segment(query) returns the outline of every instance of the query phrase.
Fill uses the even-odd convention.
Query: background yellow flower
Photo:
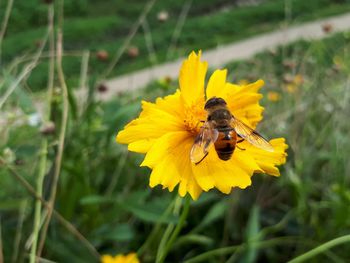
[[[269,101],[275,102],[280,100],[281,96],[280,93],[273,91],[271,91],[267,93],[267,97]]]
[[[139,263],[139,261],[137,257],[136,253],[130,253],[126,255],[124,255],[120,254],[115,256],[107,255],[103,255],[101,258],[101,263]]]

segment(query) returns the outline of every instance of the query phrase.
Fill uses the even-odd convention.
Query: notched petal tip
[[[196,58],[200,59],[202,54],[202,50],[200,48],[197,52],[193,50],[189,55],[187,60],[192,59],[198,59]]]
[[[273,139],[269,141],[273,148],[274,148],[274,152],[269,152],[259,149],[255,148],[255,149],[251,148],[250,147],[249,152],[253,157],[254,158],[261,169],[261,171],[256,171],[268,174],[274,176],[280,176],[280,174],[279,170],[277,166],[279,166],[285,163],[287,155],[286,150],[288,146],[285,142],[285,138],[276,138],[278,139]]]
[[[194,201],[198,199],[200,196],[202,192],[202,190],[198,185],[197,183],[193,181],[193,182],[189,184],[186,180],[185,181],[181,181],[178,188],[178,193],[181,197],[185,197],[187,193],[189,194]]]

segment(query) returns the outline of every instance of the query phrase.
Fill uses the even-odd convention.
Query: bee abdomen
[[[222,160],[226,161],[230,159],[232,155],[233,151],[229,152],[223,152],[217,151],[218,155],[218,157]]]
[[[223,147],[218,147],[219,145],[215,147],[219,158],[226,161],[230,159],[233,153],[235,147],[232,144],[228,143]]]

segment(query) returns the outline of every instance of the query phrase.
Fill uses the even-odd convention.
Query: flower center
[[[190,106],[185,107],[185,116],[184,123],[187,131],[188,131],[194,135],[196,135],[199,133],[200,129],[203,124],[204,123],[201,122],[206,121],[207,115],[205,110],[204,109],[204,101],[199,101],[196,103],[194,103]]]

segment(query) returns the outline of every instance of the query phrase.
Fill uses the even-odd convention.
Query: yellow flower
[[[205,159],[197,165],[190,161],[190,152],[195,138],[198,134],[200,129],[200,121],[206,120],[206,112],[204,106],[206,100],[214,96],[223,98],[227,103],[229,109],[233,115],[254,129],[262,117],[263,107],[259,106],[259,101],[263,96],[257,92],[265,84],[262,80],[246,85],[237,85],[226,82],[227,70],[216,70],[210,78],[205,91],[205,77],[207,69],[207,63],[200,60],[201,52],[197,55],[193,51],[182,65],[179,78],[180,89],[173,94],[162,98],[157,98],[155,103],[142,101],[142,111],[139,117],[128,124],[116,137],[117,142],[127,144],[130,151],[145,153],[146,157],[141,165],[151,168],[150,187],[161,185],[171,191],[179,184],[178,191],[182,197],[189,193],[193,199],[197,199],[202,192],[215,188],[224,193],[229,193],[233,187],[245,188],[251,184],[251,177],[254,172],[265,173],[276,176],[280,175],[277,166],[286,162],[286,146],[284,138],[273,139],[269,142],[274,147],[274,152],[268,152],[253,146],[245,141],[240,144],[240,149],[236,148],[232,157],[227,161],[220,160],[213,146],[209,149],[209,153]]]
[[[296,93],[298,90],[298,86],[293,83],[291,84],[289,84],[285,85],[284,89],[289,93],[292,94]]]
[[[101,263],[139,263],[139,261],[137,257],[136,253],[130,253],[130,254],[123,256],[125,255],[120,254],[113,257],[114,256],[108,255],[103,255],[101,258]]]
[[[272,91],[271,91],[267,93],[267,96],[268,100],[274,102],[279,101],[281,96],[280,97],[280,93]]]
[[[295,85],[299,86],[303,84],[304,83],[304,79],[303,75],[299,74],[296,74],[294,77],[293,81]]]

